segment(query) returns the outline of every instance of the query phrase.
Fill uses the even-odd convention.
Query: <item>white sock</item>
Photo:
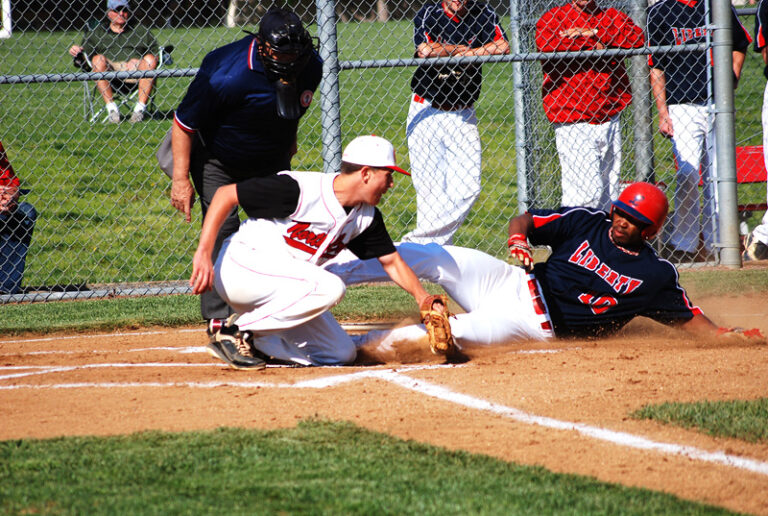
[[[109,113],[115,112],[119,112],[117,104],[114,102],[110,102],[106,104],[106,107]]]
[[[141,112],[145,111],[147,105],[141,102],[137,102],[136,106],[135,104],[134,112]]]

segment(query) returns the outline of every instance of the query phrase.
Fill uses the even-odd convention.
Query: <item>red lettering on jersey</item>
[[[584,250],[589,248],[589,241],[584,241],[569,258],[569,262],[577,264],[582,260]]]
[[[593,313],[597,315],[605,312],[618,304],[618,300],[612,296],[602,295],[595,293],[583,293],[578,296],[579,301],[586,305],[588,305]]]
[[[642,280],[635,279],[631,277],[627,287],[627,288],[624,293],[629,294],[635,290],[642,284]]]
[[[574,252],[567,261],[588,270],[594,272],[613,288],[618,293],[629,293],[637,289],[644,282],[641,280],[621,275],[600,259],[592,250],[588,241],[583,241]]]
[[[686,28],[682,28],[672,27],[671,30],[675,44],[676,45],[681,45],[692,39],[705,37],[708,31],[706,27]]]
[[[618,277],[618,279],[613,286],[613,287],[616,292],[620,292],[623,288],[630,280],[630,278],[626,276],[622,275]]]
[[[595,255],[591,249],[587,251],[585,259],[578,264],[587,269],[594,272],[598,267],[601,263],[599,258]]]
[[[332,258],[338,255],[346,246],[344,242],[344,235],[340,234],[328,247],[323,253],[322,257],[328,259]]]
[[[327,237],[327,233],[321,233],[317,234],[309,230],[310,224],[302,222],[297,222],[287,230],[288,234],[284,237],[286,242],[291,246],[302,251],[312,254],[319,248]]]

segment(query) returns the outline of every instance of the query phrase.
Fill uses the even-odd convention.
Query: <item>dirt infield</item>
[[[626,485],[644,487],[740,511],[768,515],[768,444],[752,444],[629,418],[627,414],[645,404],[672,401],[751,399],[768,396],[768,346],[693,340],[646,320],[637,320],[615,339],[596,341],[561,341],[469,350],[470,362],[447,366],[423,350],[404,350],[385,365],[334,368],[275,368],[254,372],[228,370],[204,352],[205,335],[201,329],[150,329],[113,334],[62,335],[0,339],[0,439],[70,435],[110,435],[153,429],[172,431],[234,426],[266,428],[292,426],[300,419],[314,416],[347,421],[378,431],[454,449],[462,449],[520,463],[542,465],[553,471],[583,474]],[[758,327],[768,335],[768,293],[758,296],[698,301],[707,314],[721,324]]]

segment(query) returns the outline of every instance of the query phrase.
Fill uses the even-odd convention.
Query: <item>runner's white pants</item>
[[[340,278],[318,266],[295,258],[277,249],[266,251],[257,250],[238,242],[226,240],[215,265],[215,287],[220,296],[241,316],[235,321],[240,329],[254,333],[254,345],[263,352],[276,358],[306,365],[343,364],[352,362],[357,354],[355,344],[328,311],[343,298],[346,288]]]
[[[556,143],[561,166],[562,206],[584,206],[608,211],[619,193],[621,160],[622,161],[620,116],[618,113],[605,123],[599,124],[592,124],[584,122],[554,124]]]
[[[767,81],[764,93],[762,112],[763,147],[764,159],[766,168],[768,171],[768,83]],[[768,245],[768,210],[762,218],[761,224],[755,227],[752,234],[761,242]],[[767,190],[766,197],[768,203],[768,182],[766,185]]]
[[[407,137],[412,178],[417,197],[417,227],[402,239],[409,242],[449,244],[479,195],[481,188],[481,144],[474,107],[453,111],[446,111],[433,108],[426,100],[419,102],[412,100],[407,121]]]
[[[459,345],[490,345],[522,340],[546,340],[554,337],[548,314],[534,303],[529,282],[536,281],[523,270],[476,250],[460,247],[431,244],[402,243],[397,245],[398,252],[420,279],[440,284],[446,292],[466,313],[458,314],[450,319],[453,333]],[[347,285],[364,282],[389,281],[388,277],[377,260],[358,260],[350,251],[345,251],[334,260],[324,265],[327,270],[338,275]],[[424,325],[415,325],[393,330],[400,337],[416,340],[425,334]],[[370,332],[368,340],[386,339],[393,331]]]

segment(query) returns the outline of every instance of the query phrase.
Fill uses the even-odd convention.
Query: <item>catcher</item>
[[[568,337],[591,338],[611,335],[638,315],[703,336],[743,339],[757,343],[766,342],[760,331],[718,327],[692,303],[678,281],[677,271],[671,263],[658,257],[647,241],[655,236],[662,226],[668,211],[667,199],[659,189],[649,183],[636,183],[627,188],[613,204],[610,213],[584,208],[564,208],[557,210],[534,210],[510,220],[508,246],[517,267],[476,250],[452,246],[399,244],[398,252],[420,278],[440,284],[448,294],[465,312],[449,318],[457,345],[491,345],[523,340],[545,340]],[[370,261],[340,257],[326,265],[326,269],[342,278],[348,284],[384,280],[380,267]],[[357,345],[379,344],[385,351],[392,343],[422,339],[427,330],[418,324],[393,330],[370,332]],[[552,253],[547,262],[533,265],[531,244],[552,246]]]

